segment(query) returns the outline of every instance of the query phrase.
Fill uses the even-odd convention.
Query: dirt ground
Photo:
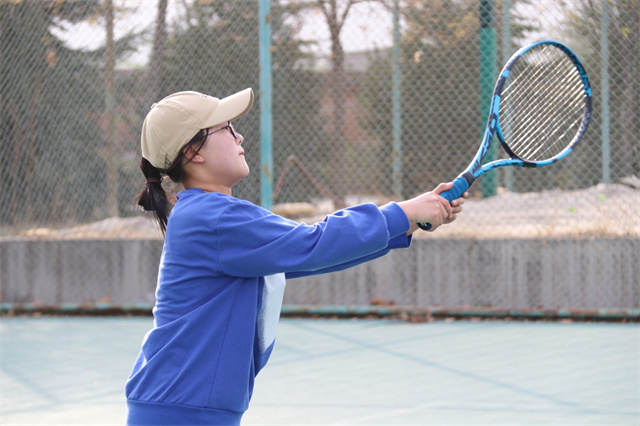
[[[529,193],[514,193],[501,190],[498,195],[485,199],[468,199],[463,212],[454,223],[440,228],[432,233],[416,232],[416,238],[540,238],[621,236],[640,237],[640,177],[629,177],[616,184],[601,184],[589,188],[570,191],[554,190]],[[21,235],[31,237],[68,239],[83,238],[162,238],[157,226],[148,216],[142,216],[131,218],[111,218],[89,224],[63,229],[36,228],[25,231]],[[332,203],[322,202],[316,204],[304,203],[281,204],[274,206],[274,212],[301,222],[312,223],[320,220],[333,209]],[[364,197],[351,197],[351,204],[371,200],[375,202],[376,198]]]

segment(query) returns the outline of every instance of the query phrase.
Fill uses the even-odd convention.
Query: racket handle
[[[449,190],[443,192],[439,195],[444,198],[450,203],[454,200],[459,198],[466,192],[470,185],[468,181],[463,176],[459,176],[453,180],[453,187]],[[427,231],[431,230],[432,226],[430,223],[418,223],[419,228],[423,230]]]

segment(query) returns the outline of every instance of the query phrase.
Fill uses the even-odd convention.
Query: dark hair
[[[145,210],[153,213],[163,233],[165,233],[169,214],[171,210],[173,200],[170,201],[168,196],[162,185],[162,174],[166,174],[174,183],[181,183],[185,176],[184,166],[191,160],[189,159],[185,160],[186,156],[184,153],[186,147],[193,146],[197,154],[206,140],[206,130],[199,131],[181,150],[179,154],[168,169],[164,170],[154,167],[148,160],[143,157],[140,163],[140,168],[145,177],[146,181],[145,188],[139,193],[137,204]]]

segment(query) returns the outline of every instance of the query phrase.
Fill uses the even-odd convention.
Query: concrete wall
[[[0,291],[4,303],[25,303],[36,302],[44,304],[77,303],[107,301],[117,304],[126,304],[153,301],[158,264],[162,249],[162,242],[155,239],[132,240],[114,239],[94,240],[0,239]]]
[[[375,297],[407,306],[484,307],[531,309],[581,308],[624,309],[640,309],[640,238],[602,238],[598,239],[520,240],[465,240],[416,239],[409,250],[398,250],[385,257],[349,270],[333,274],[289,280],[285,297],[286,304],[363,305]],[[93,240],[60,240],[5,238],[0,240],[0,292],[4,303],[37,303],[45,304],[110,302],[116,304],[152,303],[162,242],[158,240],[131,240],[115,239]]]

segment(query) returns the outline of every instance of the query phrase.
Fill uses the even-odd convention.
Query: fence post
[[[511,40],[511,22],[510,18],[511,4],[511,0],[505,0],[503,5],[502,22],[502,32],[501,36],[502,42],[501,63],[506,64],[512,53]],[[504,182],[505,188],[510,191],[514,191],[514,181],[513,177],[514,167],[507,167],[503,169]]]
[[[401,115],[402,111],[401,104],[401,80],[400,57],[400,41],[399,18],[399,0],[394,0],[393,13],[393,58],[392,75],[393,127],[393,175],[392,179],[394,196],[402,199],[403,195],[403,185],[402,180],[403,176],[402,169],[403,158],[402,133],[402,122]]]
[[[497,76],[497,52],[496,35],[494,25],[494,9],[493,0],[480,0],[480,26],[479,35],[480,57],[480,97],[481,119],[481,130],[479,137],[483,134],[489,114],[490,107],[494,83]],[[495,172],[485,174],[482,178],[482,196],[485,198],[495,195],[497,191],[497,180]],[[486,162],[495,160],[497,155],[497,149],[496,145],[491,145],[485,157]]]
[[[271,7],[270,0],[260,0],[259,7],[259,23],[260,65],[260,131],[261,173],[260,177],[261,187],[261,205],[266,209],[271,210],[273,201],[273,165],[272,132],[272,80],[271,57]]]
[[[600,53],[601,55],[601,88],[602,110],[602,124],[601,128],[602,146],[602,183],[611,183],[610,160],[610,133],[609,86],[609,49],[608,38],[609,4],[609,0],[602,0],[603,7],[601,19]]]

